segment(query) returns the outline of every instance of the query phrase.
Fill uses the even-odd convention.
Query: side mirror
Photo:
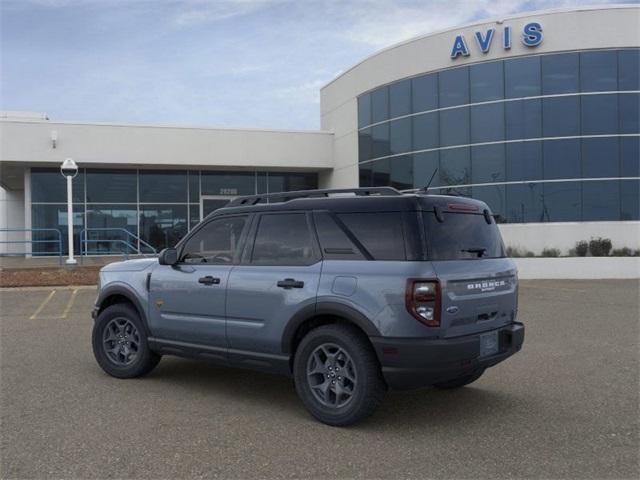
[[[178,251],[174,248],[165,248],[160,252],[158,260],[160,265],[168,265],[172,266],[178,264]]]

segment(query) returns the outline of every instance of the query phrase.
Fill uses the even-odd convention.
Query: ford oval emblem
[[[456,314],[459,310],[460,309],[456,306],[449,306],[446,310],[447,313],[452,314]]]

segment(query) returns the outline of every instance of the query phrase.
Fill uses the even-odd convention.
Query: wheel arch
[[[130,304],[137,312],[144,326],[146,335],[149,337],[150,333],[146,316],[146,312],[137,296],[126,287],[121,285],[114,285],[106,287],[100,291],[96,303],[97,315],[98,315],[109,306],[117,304]]]

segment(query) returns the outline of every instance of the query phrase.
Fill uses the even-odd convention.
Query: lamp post
[[[65,263],[68,265],[76,265],[77,261],[74,257],[73,232],[73,208],[72,181],[78,172],[78,168],[75,162],[70,158],[65,159],[60,168],[61,174],[66,178],[67,184],[67,212],[68,234],[68,245],[69,253],[68,258]]]

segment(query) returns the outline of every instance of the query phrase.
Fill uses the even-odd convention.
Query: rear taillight
[[[417,320],[426,325],[432,327],[436,327],[440,326],[441,309],[441,294],[439,281],[435,280],[409,279],[406,286],[405,302],[408,312]]]

